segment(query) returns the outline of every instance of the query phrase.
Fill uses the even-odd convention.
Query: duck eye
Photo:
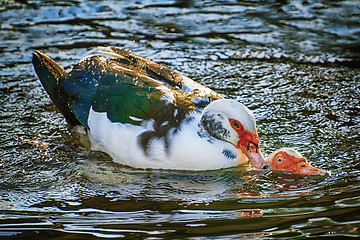
[[[283,161],[283,157],[282,156],[278,156],[277,158],[277,162],[280,163]]]
[[[232,128],[236,130],[237,131],[238,131],[242,129],[243,129],[243,127],[241,123],[237,120],[235,119],[229,118],[229,122]]]
[[[235,120],[231,123],[233,123],[234,128],[238,129],[240,126],[238,121]]]

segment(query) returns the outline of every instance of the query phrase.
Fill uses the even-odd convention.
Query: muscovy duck
[[[115,162],[137,168],[169,169],[178,170],[205,170],[225,168],[238,165],[249,160],[256,168],[266,169],[268,165],[259,148],[259,138],[257,132],[255,118],[252,112],[242,104],[234,100],[225,99],[210,89],[180,74],[152,61],[122,49],[105,47],[100,52],[110,57],[105,57],[101,55],[93,55],[86,57],[72,67],[71,71],[67,72],[52,59],[39,51],[33,52],[33,64],[36,72],[49,96],[71,126],[82,126],[89,136],[92,144],[92,149],[102,151],[110,155]]]
[[[326,175],[327,172],[312,166],[307,161],[305,157],[299,152],[293,149],[284,147],[276,150],[269,155],[267,160],[271,169],[278,171],[285,171],[301,175]]]

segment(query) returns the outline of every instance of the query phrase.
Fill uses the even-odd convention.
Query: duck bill
[[[305,163],[305,166],[303,166],[299,169],[296,172],[296,169],[293,173],[297,174],[306,175],[322,175],[322,176],[326,175],[326,172],[320,169],[316,168],[312,166],[308,163]]]
[[[246,147],[244,146],[240,146],[241,151],[246,155],[250,162],[255,168],[264,169],[264,170],[268,168],[268,164],[265,159],[260,150],[257,147],[255,151],[251,148]]]

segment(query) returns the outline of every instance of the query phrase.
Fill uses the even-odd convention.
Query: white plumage
[[[170,145],[167,148],[164,138],[155,138],[150,140],[147,152],[146,154],[138,143],[138,138],[141,133],[152,130],[152,120],[146,121],[141,126],[111,122],[107,117],[106,113],[99,113],[91,109],[89,114],[88,123],[90,129],[89,133],[92,144],[92,149],[102,151],[107,153],[113,158],[115,162],[137,168],[173,169],[176,170],[204,170],[225,168],[238,165],[247,161],[246,157],[236,146],[239,137],[229,124],[227,115],[232,115],[229,117],[241,117],[248,129],[255,129],[255,124],[253,115],[246,107],[239,103],[232,100],[219,100],[212,103],[204,109],[204,113],[215,112],[224,116],[224,122],[223,126],[229,130],[231,136],[225,141],[210,136],[205,132],[200,123],[202,114],[194,112],[189,115],[181,124],[179,128],[170,130],[167,137]]]

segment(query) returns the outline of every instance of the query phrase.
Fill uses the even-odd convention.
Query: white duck
[[[295,150],[290,148],[285,147],[276,150],[269,155],[267,160],[272,170],[279,171],[283,171],[290,172],[295,174],[304,175],[325,175],[328,173],[312,166],[307,161],[305,157],[299,152]]]
[[[180,74],[149,60],[124,50],[113,48],[106,48],[104,53],[115,58],[111,59],[96,55],[87,57],[74,66],[69,74],[50,58],[39,52],[34,52],[33,63],[36,71],[44,87],[57,107],[67,120],[70,125],[80,125],[85,128],[90,137],[93,149],[108,153],[116,162],[137,168],[145,168],[187,170],[205,170],[225,168],[238,165],[249,160],[256,168],[267,168],[267,164],[259,149],[259,140],[256,128],[255,118],[251,111],[242,104],[233,100],[224,99],[210,89],[203,86]]]

